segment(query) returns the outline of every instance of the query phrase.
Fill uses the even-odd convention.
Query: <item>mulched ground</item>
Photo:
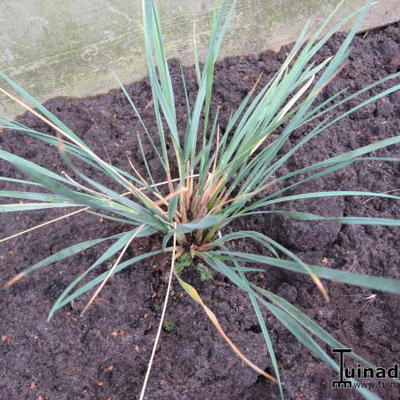
[[[134,399],[140,390],[156,331],[166,286],[168,259],[160,256],[134,266],[114,277],[85,316],[79,319],[79,313],[88,297],[82,297],[58,313],[50,323],[45,320],[53,302],[71,280],[100,255],[103,248],[99,247],[33,274],[9,289],[0,288],[0,398],[14,400]],[[238,359],[221,339],[198,306],[185,296],[175,281],[167,318],[172,330],[163,332],[147,393],[147,399],[194,399],[248,400],[277,398],[276,386],[257,376]],[[390,366],[399,361],[400,325],[399,297],[326,282],[332,301],[326,305],[308,278],[266,267],[265,273],[255,276],[258,284],[275,291],[292,302],[348,346],[379,366]],[[320,222],[311,224],[274,217],[259,216],[236,222],[232,229],[256,229],[281,241],[306,262],[367,274],[400,278],[399,229],[391,227],[369,227]],[[129,168],[126,151],[137,165],[141,165],[136,132],[142,131],[121,91],[113,90],[107,94],[83,99],[56,98],[45,104],[90,145],[101,156],[124,168]],[[289,171],[380,139],[399,135],[400,91],[357,112],[329,129],[296,154],[280,172]],[[107,236],[120,231],[121,227],[89,215],[80,215],[0,245],[0,274],[2,283],[30,265],[69,245],[91,238]],[[301,346],[273,317],[266,315],[280,366],[287,399],[359,399],[357,392],[331,390],[336,374]],[[349,62],[339,76],[320,96],[321,101],[346,86],[351,92],[400,69],[400,23],[358,36],[354,41]],[[192,276],[205,301],[215,312],[228,333],[255,363],[271,371],[263,340],[246,296],[220,277],[202,284],[197,276]],[[228,117],[263,72],[263,84],[277,71],[289,48],[284,46],[278,54],[270,51],[257,55],[227,58],[219,63],[216,72],[214,106],[221,104],[221,129],[225,126]],[[397,164],[374,162],[357,164],[301,187],[298,192],[330,190],[365,190],[383,192],[400,188],[400,170]],[[325,215],[400,217],[400,207],[394,200],[356,198],[332,199],[297,202],[291,208]],[[64,169],[57,154],[47,146],[16,133],[1,133],[0,147],[58,171]],[[64,213],[60,210],[0,215],[0,229],[2,238]],[[127,87],[148,126],[155,129],[148,80],[142,80]],[[172,62],[171,66],[177,93],[176,99],[181,127],[185,120],[185,102],[182,90],[178,62]],[[127,257],[160,247],[159,237],[137,241],[129,250]],[[343,36],[338,34],[322,49],[320,57],[328,57],[337,49]],[[49,132],[48,128],[31,116],[25,115],[18,119],[35,129]],[[382,388],[377,391],[385,399],[400,397],[400,388]],[[6,163],[0,162],[1,176],[23,177]],[[185,68],[192,101],[196,87],[192,68]],[[393,146],[377,153],[381,156],[400,157],[400,146]],[[249,242],[237,244],[238,249],[262,253],[263,249]],[[291,144],[296,143],[310,127],[295,132]],[[157,170],[155,154],[148,148],[149,163]],[[9,190],[13,186],[1,183],[2,190]]]

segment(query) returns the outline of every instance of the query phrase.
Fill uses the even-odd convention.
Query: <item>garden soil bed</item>
[[[82,297],[59,312],[49,323],[46,319],[51,305],[69,282],[99,256],[104,248],[100,246],[35,273],[8,289],[0,288],[0,399],[16,400],[135,399],[140,389],[156,332],[165,291],[169,259],[163,256],[155,257],[123,271],[109,282],[95,303],[83,317],[78,316],[89,296]],[[258,376],[237,358],[219,336],[198,305],[189,299],[175,282],[167,315],[170,329],[162,333],[147,393],[147,399],[238,400],[273,399],[278,397],[275,385]],[[327,305],[307,276],[284,272],[265,266],[265,272],[254,276],[258,284],[286,297],[345,344],[379,366],[390,366],[399,361],[400,341],[400,297],[325,281],[332,300]],[[400,228],[355,226],[321,222],[311,224],[274,217],[259,216],[235,222],[231,230],[258,230],[282,242],[306,262],[359,273],[400,278]],[[107,94],[81,99],[56,98],[45,104],[102,156],[113,161],[115,165],[129,169],[126,152],[137,165],[143,165],[135,132],[143,133],[121,91],[114,90]],[[360,110],[327,130],[292,157],[280,174],[381,139],[400,135],[400,91]],[[111,235],[124,229],[116,223],[103,221],[92,215],[79,215],[0,244],[0,282],[5,282],[23,269],[65,247],[84,240]],[[311,354],[288,333],[277,320],[266,314],[282,375],[286,397],[290,399],[359,399],[355,391],[330,389],[336,374]],[[257,364],[268,371],[272,371],[260,330],[246,295],[218,276],[204,283],[194,274],[189,277],[236,344]],[[354,41],[349,62],[328,88],[320,96],[320,101],[348,86],[349,93],[400,69],[400,23],[360,35]],[[214,107],[221,105],[221,129],[225,127],[227,119],[263,72],[262,83],[266,83],[280,67],[289,47],[284,47],[278,54],[270,51],[257,55],[227,58],[219,63],[216,72]],[[297,192],[332,190],[358,190],[384,192],[400,188],[400,170],[398,164],[378,162],[359,163],[303,186]],[[364,216],[400,218],[400,204],[392,200],[345,197],[295,203],[290,208],[330,216]],[[60,172],[63,168],[57,153],[48,147],[18,133],[3,132],[0,136],[0,147]],[[3,237],[63,214],[65,210],[3,214],[0,218],[0,230]],[[154,132],[153,111],[148,80],[131,84],[128,89],[149,127]],[[186,109],[178,63],[173,61],[171,65],[180,125],[184,126]],[[160,237],[138,240],[129,250],[127,257],[160,248]],[[338,34],[322,49],[321,57],[328,57],[337,49],[343,36]],[[17,119],[38,130],[49,132],[48,128],[29,114]],[[400,398],[400,388],[386,388],[376,390],[385,399]],[[263,249],[249,241],[235,244],[237,249],[262,253]],[[0,176],[23,177],[3,161],[0,165]],[[192,102],[196,87],[192,68],[185,68]],[[400,146],[393,146],[378,152],[379,156],[400,157]],[[157,160],[152,149],[147,148],[150,166],[157,170]],[[307,127],[294,133],[291,144],[296,143],[311,127]],[[14,186],[2,183],[2,190],[9,190]]]

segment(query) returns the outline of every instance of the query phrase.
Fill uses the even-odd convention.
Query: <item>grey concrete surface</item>
[[[125,84],[144,77],[146,72],[143,43],[141,0],[0,0],[0,69],[42,101],[55,96],[83,96],[105,92],[117,86],[110,73],[114,71]],[[306,20],[311,19],[315,27],[336,4],[338,0],[239,0],[235,16],[220,57],[261,52],[266,49],[277,49],[295,39]],[[159,0],[168,57],[178,57],[186,64],[193,64],[192,51],[193,23],[196,27],[196,38],[201,54],[205,55],[213,0]],[[362,29],[367,29],[400,20],[400,0],[380,0],[371,10]],[[0,97],[0,115],[11,117],[21,112],[20,108]],[[349,0],[341,16],[365,4],[365,0]]]

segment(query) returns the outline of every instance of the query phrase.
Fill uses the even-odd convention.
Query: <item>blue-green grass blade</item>
[[[14,89],[24,97],[35,107],[40,110],[41,113],[47,117],[51,124],[53,124],[60,131],[57,133],[62,133],[62,136],[66,137],[77,145],[86,152],[88,157],[102,166],[109,176],[111,176],[122,185],[126,187],[128,183],[122,176],[117,173],[113,166],[105,162],[92,151],[77,135],[64,124],[53,114],[49,111],[35,99],[26,91],[10,78],[5,75],[4,73],[0,72],[0,77],[7,81]]]
[[[274,76],[259,92],[247,108],[239,122],[234,134],[230,142],[228,151],[224,153],[224,157],[221,164],[221,168],[225,168],[228,161],[236,151],[239,142],[248,125],[252,119],[255,119],[257,107],[264,107],[260,105],[265,99],[270,100],[265,96],[274,97],[272,92],[279,83],[284,72],[288,67],[290,62],[295,56],[300,49],[305,39],[309,26],[308,22],[304,27],[291,51],[288,55],[284,63],[279,70]],[[248,103],[252,94],[251,90],[248,95],[247,95],[229,121],[223,140],[223,142],[227,140],[228,135],[235,125]]]
[[[252,287],[246,277],[239,264],[237,260],[233,260],[236,269],[245,286],[247,286],[247,291],[257,318],[260,327],[266,344],[268,353],[269,353],[280,392],[280,396],[282,400],[284,399],[283,391],[278,364],[273,346],[268,329],[265,322],[264,317],[261,312],[256,296]]]
[[[277,160],[265,173],[265,181],[272,177],[276,170],[280,168],[297,150],[321,132],[340,120],[368,104],[396,91],[400,89],[400,85],[397,85],[376,95],[354,107],[348,111],[340,115],[331,121],[330,122],[324,121],[320,123],[308,134],[288,152]],[[276,181],[281,181],[290,177],[299,174],[295,171],[280,178]],[[315,164],[315,168],[324,166],[324,162]],[[308,121],[306,118],[305,120],[300,122],[296,129]],[[372,146],[370,151],[368,149],[363,154],[376,150]],[[335,157],[329,160],[325,160],[328,162],[335,162]],[[312,169],[311,166],[306,169],[298,170],[302,172],[305,170]],[[382,147],[385,147],[391,144],[387,144],[383,143]],[[351,95],[348,99],[349,101],[352,97]],[[394,140],[396,144],[398,141]]]
[[[217,152],[215,140],[217,132],[219,128],[218,124],[219,120],[220,106],[218,106],[215,114],[213,123],[210,130],[209,135],[203,134],[203,141],[201,149],[195,157],[193,163],[193,170],[199,162],[199,176],[198,181],[202,182],[205,174],[210,171],[211,161],[214,157],[218,157],[218,154],[221,150],[221,146]],[[201,185],[199,189],[201,191]]]
[[[181,146],[180,145],[178,129],[176,122],[169,109],[159,84],[156,77],[154,77],[153,80],[154,86],[152,87],[153,93],[153,99],[154,107],[156,111],[156,117],[159,134],[160,139],[161,139],[164,163],[166,167],[169,167],[168,154],[163,123],[162,114],[167,124],[169,130],[170,136],[178,166],[178,168],[182,169],[184,164],[183,159]],[[155,75],[155,71],[149,72],[154,75]]]
[[[70,185],[71,183],[65,178],[47,169],[16,155],[0,149],[0,158],[8,162],[9,162],[15,166],[20,165],[24,165],[28,169],[36,170],[40,173],[45,176],[53,179]]]
[[[82,205],[72,203],[64,202],[58,203],[53,202],[49,203],[28,203],[6,204],[0,204],[0,212],[14,212],[27,211],[47,209],[58,208],[80,207]]]
[[[140,224],[138,223],[127,219],[119,218],[101,213],[93,211],[87,210],[86,213],[94,215],[99,217],[105,219],[116,222],[125,224],[134,225],[136,226]]]
[[[300,313],[292,311],[298,310],[289,303],[284,300],[268,291],[261,289],[250,283],[251,287],[258,292],[269,298],[270,294],[275,297],[271,301],[278,302],[281,309],[264,300],[261,296],[256,295],[258,301],[264,305],[267,309],[273,313],[296,338],[313,352],[319,356],[326,363],[333,368],[338,371],[339,369],[335,362],[320,348],[306,331],[301,327],[300,323],[305,324],[307,328],[318,337],[326,342],[327,344],[339,347],[344,347],[341,343],[337,341],[320,327],[312,320],[307,317],[304,319]],[[243,290],[249,292],[249,288],[232,269],[219,259],[214,257],[214,252],[209,253],[198,253],[198,255],[219,272],[225,275],[236,285]],[[225,252],[231,255],[229,259],[236,264],[241,257],[236,258],[237,253]],[[374,394],[362,391],[362,395],[373,396],[365,398],[371,399],[375,399]],[[355,354],[354,358],[368,365],[372,365]]]
[[[58,298],[52,307],[49,313],[48,319],[51,319],[55,313],[64,305],[63,301],[76,286],[80,282],[93,270],[112,257],[124,247],[131,237],[134,230],[128,231],[112,238],[117,239],[95,262],[80,275],[72,281]],[[137,238],[144,237],[151,235],[153,232],[148,229],[143,229],[137,233]]]
[[[197,44],[196,40],[195,27],[195,21],[193,21],[193,38],[192,42],[193,48],[193,54],[195,70],[197,82],[198,85],[200,85],[201,79],[201,73],[199,60]]]
[[[24,270],[18,275],[22,277],[27,275],[42,268],[54,263],[70,257],[76,254],[80,253],[105,241],[113,239],[117,239],[120,235],[114,235],[109,237],[91,240],[86,241],[75,244],[55,253],[48,257],[36,263],[30,267]]]
[[[357,191],[327,191],[325,192],[314,192],[296,195],[287,196],[274,199],[270,200],[262,201],[257,202],[251,205],[244,210],[245,212],[250,210],[269,205],[297,200],[310,199],[322,197],[327,197],[350,196],[373,197],[393,199],[396,200],[400,200],[400,196],[391,195],[386,193],[367,192]]]
[[[225,264],[222,260],[215,257],[210,253],[204,252],[197,254],[203,259],[214,269],[228,278],[233,283],[248,294],[250,298],[260,325],[268,351],[270,355],[280,392],[281,397],[283,400],[283,393],[278,364],[276,358],[271,339],[263,317],[259,308],[256,298],[256,294],[249,282],[242,271],[243,267],[241,267],[236,259],[231,259],[235,266],[234,269]]]
[[[93,161],[93,158],[86,152],[74,144],[70,143],[65,140],[60,138],[56,138],[53,136],[36,131],[27,127],[15,126],[10,124],[7,129],[17,130],[26,134],[33,138],[38,139],[55,147],[61,144],[63,147],[65,152],[78,158],[83,161],[87,164],[99,170],[108,176],[114,177],[116,175],[110,174],[109,170],[102,165],[97,162]],[[111,167],[119,174],[129,179],[137,184],[143,184],[140,180],[127,172],[117,167],[113,166]],[[69,180],[68,184],[72,184]]]
[[[400,294],[400,280],[393,279],[359,274],[349,272],[325,267],[321,267],[308,264],[308,266],[311,272],[321,278],[328,279],[339,282],[348,284],[396,294]],[[235,258],[240,261],[244,261],[277,267],[296,272],[307,274],[296,262],[265,256],[253,254],[249,254],[238,252],[213,251],[212,253],[216,255],[220,255],[227,259]]]
[[[282,156],[265,171],[264,179],[265,181],[272,177],[276,170],[278,170],[281,166],[285,164],[288,159],[301,147],[311,140],[313,138],[318,135],[322,131],[320,130],[326,123],[326,121],[321,121],[316,127],[312,129],[310,133],[307,134],[304,138],[285,154]],[[268,165],[267,162],[271,160],[270,156],[265,162],[264,160],[264,165]],[[267,152],[270,150],[267,148],[263,152]],[[280,179],[281,180],[285,179],[282,176]]]
[[[263,300],[260,300],[263,305],[295,336],[297,340],[309,349],[313,353],[319,357],[320,359],[338,373],[340,369],[338,364],[330,357],[326,353],[299,324],[295,320],[282,310],[274,305]],[[357,381],[352,378],[348,379],[354,384],[354,388],[365,398],[368,400],[382,400],[380,397],[366,389],[358,386]]]
[[[354,11],[343,18],[341,18],[325,35],[324,32],[329,24],[338,12],[343,6],[347,0],[341,0],[336,6],[334,10],[331,13],[314,33],[313,33],[308,42],[306,48],[311,59],[333,35],[338,32],[342,30],[343,26],[363,10],[371,6],[371,0],[362,7]],[[316,40],[321,37],[318,41]]]
[[[110,174],[109,170],[101,164],[94,162],[92,157],[86,152],[82,150],[74,144],[68,142],[62,139],[59,139],[49,135],[38,132],[26,127],[22,127],[19,125],[15,125],[13,123],[6,127],[9,129],[18,130],[23,132],[34,138],[39,139],[54,146],[56,146],[61,143],[64,147],[65,152],[72,154],[95,168],[100,170],[107,175],[115,178],[115,174]],[[33,168],[36,168],[45,174],[57,180],[61,181],[70,185],[74,185],[72,182],[56,174],[55,173],[15,155],[4,151],[0,151],[0,157],[10,162],[18,160],[25,163]],[[133,180],[134,181],[141,184],[141,181],[127,173],[115,167],[110,167],[118,173]],[[120,178],[116,179],[122,184]],[[123,186],[127,186],[124,183]]]
[[[190,122],[191,118],[191,109],[189,100],[189,96],[187,87],[185,75],[184,70],[182,64],[179,64],[180,68],[183,90],[185,98],[186,108],[187,117],[187,121]]]
[[[150,214],[148,210],[135,202],[127,198],[97,182],[87,177],[82,174],[79,175],[97,189],[108,196],[109,196],[118,203],[135,212],[138,217],[140,214],[140,222],[145,222],[143,223],[149,222],[154,220],[154,217]],[[152,210],[150,205],[146,201],[146,207],[151,210],[155,213],[157,213],[157,210]],[[146,215],[150,220],[150,221],[145,220]],[[139,195],[138,198],[143,199]]]
[[[264,177],[265,171],[265,166],[269,164],[265,159],[269,157],[268,152],[270,148],[274,145],[275,141],[271,142],[273,143],[267,145],[265,149],[264,149],[251,160],[247,162],[238,163],[237,167],[232,166],[232,171],[235,171],[234,178],[227,191],[229,195],[237,188],[239,192],[238,194],[250,193],[252,190],[250,186],[257,186],[258,183],[256,179],[257,176],[261,171]],[[232,203],[230,207],[235,206]],[[258,185],[261,186],[262,184]]]
[[[140,123],[143,128],[145,133],[161,164],[164,168],[165,169],[164,161],[158,149],[153,140],[152,136],[148,130],[148,129],[142,118],[142,117],[132,99],[125,87],[116,75],[116,74],[113,73],[112,75],[119,85],[129,103],[135,114],[138,118]]]
[[[90,281],[65,298],[60,303],[58,309],[69,303],[73,300],[94,287],[95,286],[103,281],[107,276],[109,271],[106,271]],[[150,257],[161,254],[165,251],[163,250],[158,250],[139,255],[119,264],[115,269],[113,275],[114,275],[129,266]]]
[[[153,0],[143,0],[143,15],[146,56],[150,82],[152,91],[155,112],[163,159],[167,175],[169,175],[169,161],[165,135],[161,113],[163,114],[166,122],[170,131],[170,135],[173,145],[179,169],[182,169],[181,151],[176,120],[174,98],[162,37],[159,25],[159,18],[156,6]],[[160,78],[159,82],[156,70],[157,65]]]
[[[399,162],[400,158],[386,157],[362,157],[356,158],[348,157],[348,160],[344,156],[343,161],[336,162],[328,162],[325,164],[319,162],[310,166],[299,169],[284,175],[276,179],[276,182],[280,182],[288,179],[295,176],[320,168],[328,167],[321,171],[313,174],[309,176],[270,194],[259,201],[265,201],[273,197],[275,197],[303,183],[311,181],[323,176],[327,175],[336,171],[344,168],[350,165],[355,162],[381,161],[390,162]],[[333,164],[333,166],[328,166]]]
[[[185,138],[183,154],[185,160],[194,159],[195,155],[198,134],[201,115],[203,111],[206,120],[208,121],[212,84],[214,73],[214,66],[225,34],[233,15],[237,0],[233,1],[228,11],[225,13],[227,0],[223,0],[218,15],[214,18],[211,35],[209,49],[205,62],[196,99],[192,112],[192,116],[190,122],[190,128]]]
[[[59,203],[64,201],[66,200],[57,195],[46,194],[40,193],[30,192],[8,191],[0,191],[0,197],[12,198],[38,201],[47,202],[54,202]]]
[[[352,25],[351,29],[346,36],[345,40],[344,40],[333,58],[319,79],[314,87],[314,91],[318,92],[320,88],[324,86],[335,73],[343,63],[348,54],[348,49],[361,24],[365,18],[367,13],[369,9],[372,4],[372,0],[368,0],[365,6],[356,11],[358,15],[355,22]],[[312,92],[309,99],[316,99]],[[338,25],[339,26],[345,22],[341,21]],[[336,30],[339,29],[337,26]]]
[[[295,262],[308,274],[312,276],[313,274],[308,265],[304,262],[292,252],[285,247],[280,244],[267,236],[259,232],[253,231],[238,231],[236,235],[235,239],[244,238],[250,238],[261,244],[265,247],[269,249],[271,247],[275,248],[290,258]],[[324,296],[327,296],[324,291]]]
[[[316,119],[321,117],[326,114],[333,111],[333,110],[366,92],[386,82],[386,81],[395,79],[400,76],[400,72],[398,72],[387,76],[374,82],[337,102],[325,108],[325,106],[332,102],[339,96],[344,93],[348,89],[344,89],[335,94],[317,106],[313,108],[310,112],[305,118],[304,124],[307,124],[312,121]],[[360,107],[364,106],[366,101],[360,103]],[[373,101],[376,101],[376,94]],[[346,112],[345,116],[349,115]],[[369,99],[365,100],[368,101]]]
[[[42,185],[35,182],[24,180],[11,178],[5,177],[0,177],[0,181],[4,181],[18,184],[29,185],[39,187],[43,187]]]
[[[206,140],[206,136],[204,136],[205,142],[202,150],[194,161],[194,168],[200,160],[198,181],[199,183],[198,191],[202,191],[204,187],[205,179],[207,172],[211,171],[211,167],[214,161],[217,160],[223,150],[221,147],[221,142],[219,145],[219,149],[217,150],[215,142],[216,134],[218,129],[218,122],[220,107],[218,107],[216,113],[208,140]]]
[[[246,273],[255,272],[265,272],[265,270],[260,268],[255,268],[239,266],[235,268],[238,272],[241,271]]]
[[[113,178],[123,186],[125,187],[129,186],[129,182],[115,170],[113,166],[105,162],[92,151],[81,139],[64,124],[53,114],[49,111],[15,82],[4,74],[5,73],[0,72],[0,78],[2,78],[35,107],[44,115],[48,118],[47,124],[52,124],[53,128],[58,130],[58,133],[70,140],[87,153],[88,158],[91,158],[95,162],[102,166],[107,174]]]
[[[66,140],[42,133],[20,124],[10,121],[2,127],[3,129],[16,130],[36,139],[38,139],[53,146],[63,145],[66,151],[71,154],[79,158],[90,165],[98,169],[105,170],[101,167],[98,164],[94,163],[87,153],[74,144],[66,141]]]
[[[168,203],[168,218],[171,220],[175,219],[173,218],[175,217],[179,202],[179,197],[177,196],[173,197]]]
[[[358,25],[361,22],[368,7],[359,10],[360,14],[353,28],[347,36],[334,58],[330,61],[328,66],[323,73],[321,77],[314,86],[313,92],[318,92],[319,88],[325,85],[325,82],[327,82],[340,66],[347,54],[347,49]],[[269,161],[271,161],[276,155],[292,132],[304,117],[304,115],[313,102],[315,96],[313,95],[303,101],[295,114],[293,119],[284,130],[279,139],[271,149],[269,153]],[[284,89],[288,83],[289,76],[294,75],[291,79],[295,79],[298,74],[297,69],[302,68],[307,58],[307,52],[308,46],[305,48],[297,60],[293,68],[289,73],[285,75],[285,81],[283,87]]]
[[[227,146],[218,165],[219,169],[226,169],[229,161],[230,161],[238,146],[242,136],[242,132],[245,132],[245,127],[254,114],[254,110],[261,101],[263,97],[273,84],[274,80],[272,80],[264,86],[256,96],[249,106],[247,106],[252,96],[251,90],[244,99],[238,108],[228,121],[228,124],[221,142],[223,146]],[[228,137],[238,122],[238,125],[232,137],[228,143]]]
[[[153,10],[153,28],[155,33],[156,33],[153,37],[154,48],[154,52],[156,63],[158,67],[161,84],[162,91],[166,100],[175,126],[176,126],[176,115],[174,93],[167,60],[160,23],[160,19],[157,8],[155,2],[152,2]]]
[[[69,158],[65,153],[60,153],[63,159],[66,163],[77,175],[96,189],[104,195],[111,198],[117,202],[132,210],[138,214],[145,214],[145,210],[139,205],[128,198],[123,196],[101,184],[88,177],[77,169],[73,164]],[[140,194],[140,192],[137,193]]]
[[[160,212],[154,208],[149,198],[147,198],[139,189],[131,190],[135,195],[144,205],[144,207],[97,182],[88,177],[82,173],[73,165],[71,161],[65,153],[60,153],[63,159],[71,169],[83,179],[102,193],[115,201],[119,206],[123,206],[136,215],[135,220],[143,223],[149,226],[158,227],[163,231],[163,227],[160,223],[160,219],[155,218],[154,214],[159,215],[162,219]]]
[[[63,136],[66,136],[72,141],[84,150],[89,158],[103,166],[107,174],[111,176],[122,185],[126,187],[128,182],[120,175],[116,171],[113,166],[103,161],[72,131],[64,124],[53,114],[49,111],[28,93],[15,82],[4,74],[5,73],[0,72],[0,77],[7,81],[15,90],[26,98],[31,104],[42,112],[50,121],[53,124],[62,132],[63,132]]]
[[[272,342],[269,332],[257,301],[254,295],[249,295],[254,310],[265,341],[267,348],[268,352],[270,356],[278,386],[279,387],[280,395],[281,399],[284,399],[283,389],[280,375],[279,368]]]
[[[70,189],[63,185],[58,181],[52,178],[50,174],[43,173],[41,168],[33,168],[29,166],[32,164],[36,167],[36,165],[18,157],[13,163],[15,166],[32,179],[46,187],[49,190],[79,205],[85,205],[91,207],[97,208],[122,215],[131,219],[140,218],[139,214],[127,207],[110,200],[97,196],[87,194],[79,193]]]
[[[178,234],[183,234],[192,232],[198,230],[203,230],[215,225],[216,225],[221,222],[221,217],[217,215],[209,215],[201,219],[193,221],[189,223],[177,225],[178,226],[174,229],[170,229],[170,233],[174,233],[175,232]]]
[[[310,213],[294,211],[284,211],[274,210],[273,213],[288,216],[297,220],[318,221],[320,220],[338,222],[343,224],[362,225],[369,225],[392,226],[400,226],[400,219],[379,218],[369,217],[326,217]]]
[[[20,86],[13,80],[4,73],[0,71],[0,78],[6,81],[9,85],[26,99],[32,106],[36,108],[44,115],[53,123],[58,127],[65,132],[84,147],[87,148],[87,145],[68,127],[61,121],[52,113],[37,100],[24,89]]]
[[[231,241],[244,239],[246,238],[253,239],[253,238],[257,240],[255,236],[253,235],[260,235],[265,236],[255,231],[238,231],[232,233],[223,235],[221,238],[219,238],[214,242],[216,247],[220,246],[224,246],[227,242]],[[261,243],[277,258],[280,258],[279,255],[273,246],[267,241],[261,239]]]
[[[139,147],[146,170],[147,174],[150,179],[150,180],[152,187],[150,186],[146,186],[146,190],[153,191],[157,192],[161,197],[161,194],[157,186],[156,186],[154,178],[148,163],[146,153],[144,150],[143,144],[139,132],[137,132],[137,135]]]
[[[250,285],[258,292],[279,307],[294,319],[306,329],[330,346],[332,348],[348,348],[348,347],[336,339],[313,320],[297,308],[283,298],[267,290],[261,288],[253,284]],[[370,367],[375,368],[375,366],[371,363],[355,353],[352,352],[349,356],[358,361]]]
[[[374,101],[376,101],[383,97],[400,90],[400,83],[375,95],[347,111],[341,114],[328,123],[321,123],[315,128],[305,137],[286,154],[277,161],[266,173],[266,180],[269,177],[294,154],[297,150],[311,139],[329,127],[363,107]],[[382,140],[378,142],[368,145],[329,159],[319,163],[315,164],[315,168],[325,166],[325,163],[333,163],[342,159],[342,155],[344,160],[346,154],[350,158],[356,157],[390,145],[398,143],[400,140],[400,136]],[[304,119],[296,128],[306,123],[308,119]],[[351,96],[347,99],[350,100]],[[281,181],[284,178],[280,178]]]

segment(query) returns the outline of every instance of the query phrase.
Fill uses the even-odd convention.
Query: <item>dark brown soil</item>
[[[0,395],[1,399],[20,400],[135,399],[140,389],[156,331],[166,287],[167,258],[160,256],[126,270],[113,278],[103,291],[100,298],[84,317],[78,318],[88,296],[83,297],[59,312],[51,322],[45,321],[50,306],[70,281],[95,260],[102,250],[100,246],[71,259],[46,268],[8,289],[1,288]],[[249,400],[278,398],[276,386],[257,376],[236,357],[218,335],[199,307],[185,295],[175,282],[167,319],[175,329],[163,332],[147,393],[147,399],[194,399]],[[257,283],[273,290],[291,301],[347,345],[379,366],[390,366],[399,361],[400,323],[399,297],[377,292],[374,301],[368,302],[366,297],[375,293],[344,285],[326,282],[332,301],[326,305],[308,278],[266,267],[265,274],[256,275]],[[256,229],[279,239],[306,262],[367,274],[400,278],[399,229],[390,227],[370,227],[320,223],[309,224],[273,217],[258,216],[237,222],[231,229]],[[142,164],[135,132],[141,129],[121,91],[114,90],[107,94],[83,99],[52,99],[46,105],[101,155],[128,170],[126,150],[138,166]],[[292,170],[380,139],[398,135],[400,131],[400,91],[359,111],[325,132],[296,154],[280,172]],[[121,226],[86,215],[72,218],[0,245],[0,274],[2,283],[30,265],[69,245],[91,238],[103,237],[120,231]],[[331,390],[336,374],[306,350],[273,317],[266,315],[281,370],[287,399],[359,399],[357,392]],[[400,23],[356,37],[348,65],[321,96],[321,100],[345,87],[351,92],[400,69]],[[201,284],[197,277],[192,277],[207,304],[214,310],[227,332],[255,363],[271,372],[271,365],[253,312],[246,296],[226,281],[218,279]],[[222,106],[222,127],[262,71],[264,84],[277,70],[288,51],[286,46],[277,54],[270,51],[262,54],[224,59],[217,67],[214,103]],[[400,188],[400,170],[397,164],[375,162],[367,164],[359,163],[302,187],[298,192],[343,189],[383,192]],[[311,201],[292,204],[294,208],[325,215],[400,217],[399,204],[391,200],[376,199],[365,202],[365,197]],[[59,171],[63,168],[57,154],[49,147],[16,133],[2,133],[0,139],[2,148]],[[4,214],[0,217],[2,238],[64,213],[60,211]],[[154,127],[148,80],[129,85],[129,90],[148,126]],[[182,92],[178,63],[172,62],[172,71],[177,92],[176,98],[181,126],[185,120],[185,102]],[[127,256],[159,248],[161,242],[156,238],[137,240]],[[343,37],[339,34],[321,51],[321,58],[333,54]],[[38,130],[49,131],[44,125],[28,114],[18,119]],[[400,398],[400,388],[378,389],[383,399]],[[22,175],[7,164],[0,163],[1,176],[18,177]],[[377,154],[399,158],[400,146],[391,146]],[[185,70],[192,99],[196,89],[191,68]],[[262,248],[247,242],[240,244],[240,249],[262,253]],[[148,149],[150,164],[157,170],[157,160],[152,150]],[[291,138],[294,144],[308,129],[301,129]],[[3,191],[13,186],[2,183]]]

